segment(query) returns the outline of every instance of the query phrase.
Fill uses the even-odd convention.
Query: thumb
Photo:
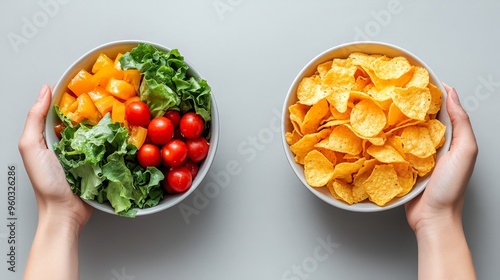
[[[468,151],[472,153],[477,153],[477,146],[476,141],[472,127],[469,117],[467,113],[463,108],[460,103],[458,95],[455,89],[447,86],[446,88],[448,95],[446,101],[447,109],[452,125],[453,133],[451,145],[450,150],[455,150],[457,149],[463,152]]]
[[[41,89],[37,100],[28,113],[24,128],[19,144],[19,148],[22,150],[28,150],[31,148],[46,148],[43,135],[44,130],[45,120],[49,110],[51,99],[51,91],[48,85],[43,85]]]

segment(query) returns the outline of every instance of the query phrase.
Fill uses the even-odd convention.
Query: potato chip
[[[352,177],[353,173],[354,173],[358,172],[361,167],[362,167],[365,160],[365,158],[360,158],[360,159],[354,162],[344,162],[336,164],[333,171],[332,178],[336,179],[340,179],[343,180],[348,183],[351,183],[353,179]]]
[[[425,68],[417,66],[414,66],[413,70],[413,74],[412,77],[405,86],[407,88],[411,87],[424,88],[428,86],[429,84],[429,74],[427,70]]]
[[[316,149],[320,152],[334,165],[337,163],[337,156],[335,151],[330,150],[322,148],[318,148]]]
[[[392,97],[393,101],[399,108],[403,114],[410,118],[418,120],[424,120],[430,107],[431,99],[431,94],[429,88],[418,88],[414,87],[406,88],[402,88],[396,87],[392,92]]]
[[[344,153],[347,153],[355,155],[360,153],[362,150],[362,139],[359,139],[350,129],[345,126],[341,125],[334,128],[328,138],[325,139],[315,145],[315,147],[319,148],[323,148]]]
[[[323,89],[327,92],[327,99],[329,102],[338,112],[343,113],[347,110],[347,102],[348,104],[350,90],[354,87],[355,83],[354,74],[357,70],[356,66],[352,65],[350,61],[346,60],[334,59],[332,65],[331,69],[326,73],[322,82]]]
[[[432,119],[425,123],[425,126],[428,128],[430,136],[434,145],[435,149],[439,148],[443,145],[444,141],[446,126],[443,125],[440,121],[436,119]]]
[[[316,103],[327,96],[330,92],[323,90],[321,83],[321,78],[317,75],[305,78],[298,84],[297,91],[297,97],[300,103],[306,105],[312,105]]]
[[[317,70],[320,77],[320,78],[324,78],[325,74],[331,69],[332,65],[332,61],[326,61],[328,62],[321,63],[321,64],[317,66]]]
[[[429,83],[428,87],[430,91],[431,99],[430,105],[427,114],[435,114],[440,110],[442,103],[442,93],[440,89],[431,83]]]
[[[332,186],[336,194],[345,202],[351,205],[354,203],[351,186],[344,182],[338,180],[334,180],[332,184]]]
[[[370,55],[363,53],[358,52],[354,52],[349,55],[349,57],[353,65],[359,66],[366,71],[368,69],[372,69],[371,65],[373,61],[379,57],[381,56],[379,55]]]
[[[408,120],[408,119],[401,111],[395,103],[392,103],[388,111],[386,128],[390,127],[395,126],[400,123],[404,121],[404,120]]]
[[[364,181],[363,185],[371,201],[380,206],[384,206],[386,204],[398,195],[403,189],[399,183],[398,179],[397,174],[392,165],[378,165],[374,167],[374,168],[369,178],[365,181]]]
[[[343,200],[336,192],[333,186],[334,180],[330,180],[327,184],[327,188],[332,196],[336,199],[342,201],[343,201]]]
[[[347,109],[345,112],[341,113],[333,106],[331,104],[330,108],[330,112],[334,119],[341,120],[347,120],[349,121],[350,116],[351,112],[351,108],[347,108]],[[328,101],[328,98],[327,99]]]
[[[385,114],[382,109],[373,102],[369,100],[363,100],[355,105],[352,110],[350,120],[352,128],[356,133],[362,135],[366,137],[372,137],[378,135],[386,125],[386,118]]]
[[[376,159],[380,162],[387,163],[402,163],[407,162],[403,156],[393,147],[391,145],[385,144],[386,145],[379,146],[373,145],[371,146],[367,149],[367,153]]]
[[[374,60],[371,65],[375,73],[380,79],[387,80],[397,80],[412,70],[412,67],[406,58],[402,57],[395,57],[389,60],[385,55]]]
[[[323,130],[321,131],[316,133],[305,135],[303,137],[290,147],[291,151],[296,155],[296,162],[302,164],[305,156],[308,153],[315,148],[313,146],[326,137],[330,134],[330,130]]]
[[[316,150],[312,150],[305,156],[304,161],[304,173],[306,181],[310,186],[315,187],[320,187],[325,186],[332,177],[334,168],[332,163],[320,152]]]
[[[299,103],[296,103],[288,107],[289,113],[289,117],[295,130],[302,135],[301,128],[303,122],[306,114],[310,107]]]
[[[410,192],[414,185],[416,180],[416,177],[411,166],[408,162],[404,162],[406,163],[393,163],[392,165],[394,168],[396,172],[399,182],[399,183],[402,188],[401,192],[399,193],[398,193],[397,197],[401,197],[405,195]]]
[[[354,202],[357,203],[366,200],[368,196],[363,185],[364,182],[368,179],[376,165],[381,164],[375,159],[365,160],[362,167],[359,170],[354,176],[352,191]]]
[[[359,76],[357,78],[356,76],[355,84],[352,90],[357,91],[365,92],[364,91],[367,85],[369,85],[371,81],[369,78],[370,77]]]
[[[400,155],[404,156],[405,153],[403,148],[403,144],[401,140],[401,137],[397,135],[390,135],[387,139],[387,140],[386,144],[392,146]]]
[[[345,120],[341,119],[342,120],[334,119],[330,119],[332,120],[328,120],[317,129],[320,130],[326,128],[330,128],[345,124],[346,124],[350,121],[349,120]]]
[[[403,149],[405,153],[409,153],[421,158],[426,158],[436,153],[436,149],[429,133],[429,129],[425,127],[410,126],[403,129],[401,136],[401,140],[403,144]]]
[[[422,177],[426,175],[434,168],[435,164],[435,160],[434,155],[432,155],[426,158],[422,158],[415,156],[411,154],[407,154],[406,156],[413,169],[415,169],[420,177]]]
[[[311,106],[311,107],[307,112],[303,120],[301,127],[302,134],[308,134],[313,133],[317,131],[319,126],[323,119],[329,112],[329,105],[326,99],[322,99],[315,104]]]

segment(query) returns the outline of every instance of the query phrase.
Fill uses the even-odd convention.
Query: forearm
[[[39,222],[26,267],[24,278],[26,280],[37,279],[66,280],[79,279],[78,260],[79,227],[70,222],[62,221],[59,219],[42,215],[39,218]]]
[[[419,279],[441,279],[476,279],[475,271],[471,254],[465,236],[461,221],[458,217],[457,219],[444,219],[425,229],[416,232],[417,234],[419,266],[418,269]]]

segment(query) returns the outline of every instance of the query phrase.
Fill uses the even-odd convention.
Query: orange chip
[[[347,105],[348,103],[350,90],[354,87],[355,83],[354,75],[357,69],[356,66],[352,65],[350,61],[346,60],[334,59],[332,65],[331,69],[326,73],[322,82],[323,90],[328,91],[327,98],[329,102],[338,112],[343,113],[347,110]]]
[[[356,133],[362,135],[366,137],[372,137],[378,135],[386,125],[386,118],[385,114],[382,109],[373,102],[369,100],[363,100],[355,105],[352,110],[350,120],[352,128]]]
[[[389,60],[385,55],[374,60],[371,65],[375,73],[380,79],[387,80],[395,80],[399,79],[412,70],[412,67],[406,58],[402,57],[395,57]]]
[[[320,187],[325,186],[332,177],[334,168],[332,163],[320,152],[316,150],[312,150],[305,156],[304,161],[304,173],[306,181],[310,186],[315,187]]]
[[[444,142],[445,133],[446,127],[440,121],[436,119],[432,119],[425,123],[425,126],[428,128],[430,136],[434,145],[436,149],[442,146]]]
[[[342,201],[343,201],[343,200],[336,192],[333,186],[334,180],[330,180],[327,184],[327,188],[332,196],[336,199]]]
[[[367,153],[372,156],[379,161],[385,163],[402,163],[407,162],[403,156],[393,147],[391,145],[385,144],[386,145],[378,146],[374,145],[370,146],[367,150]]]
[[[315,76],[305,78],[300,82],[297,88],[297,97],[300,103],[306,105],[312,105],[316,103],[320,100],[324,98],[328,95],[328,92],[323,90],[321,84],[321,78],[317,75],[313,75]]]
[[[337,163],[337,156],[335,151],[330,150],[322,148],[318,148],[316,149],[320,152],[334,165]]]
[[[336,164],[334,168],[332,177],[335,179],[339,179],[343,180],[348,183],[352,183],[353,179],[352,177],[353,173],[358,172],[361,167],[362,167],[365,160],[365,158],[360,158],[360,159],[354,162],[344,162]]]
[[[425,127],[410,126],[403,129],[401,136],[401,140],[403,145],[403,149],[405,153],[409,153],[421,158],[426,158],[436,153],[435,147],[430,135],[429,129]]]
[[[328,138],[325,139],[315,145],[315,147],[327,149],[344,153],[347,153],[355,155],[360,153],[362,150],[362,139],[359,139],[350,129],[345,126],[341,125],[334,128]]]
[[[341,119],[342,120],[332,118],[332,119],[327,120],[317,129],[320,130],[326,128],[330,128],[345,124],[346,124],[350,121],[349,120],[345,120]]]
[[[378,165],[374,167],[374,168],[369,178],[365,181],[364,181],[363,185],[371,201],[380,206],[383,206],[397,196],[403,189],[399,183],[398,179],[397,174],[392,165]]]
[[[289,117],[295,130],[301,134],[302,136],[301,127],[303,122],[306,114],[310,107],[299,103],[296,103],[288,107],[289,113]]]
[[[429,75],[428,71],[424,68],[418,66],[414,66],[413,71],[413,75],[412,77],[405,86],[407,88],[411,87],[424,88],[428,86],[429,82]]]
[[[407,154],[406,156],[409,162],[413,168],[417,171],[418,175],[422,177],[426,175],[434,168],[435,164],[435,160],[434,155],[432,155],[426,158],[422,158],[415,156],[411,154]]]
[[[444,144],[446,127],[436,118],[442,104],[442,91],[430,82],[429,72],[424,67],[412,66],[405,57],[392,57],[354,52],[345,59],[336,58],[319,64],[312,76],[304,78],[299,82],[296,92],[298,101],[289,107],[290,119],[294,131],[286,132],[285,138],[295,156],[295,161],[304,166],[304,174],[309,185],[316,187],[326,187],[333,197],[349,204],[357,203],[368,200],[380,206],[385,205],[395,198],[406,195],[413,189],[418,177],[426,176],[435,166],[436,150]]]
[[[328,62],[321,63],[321,64],[317,66],[317,70],[320,77],[323,78],[324,78],[325,74],[331,69],[332,65],[332,61],[326,61]]]
[[[424,120],[426,116],[427,112],[430,107],[431,99],[431,94],[429,88],[423,88],[425,89],[414,87],[406,88],[402,88],[396,87],[392,92],[392,98],[394,103],[398,106],[402,113],[410,118],[418,120]]]
[[[311,107],[307,112],[304,118],[301,126],[301,130],[304,135],[306,134],[313,133],[317,131],[319,126],[323,119],[329,112],[329,105],[326,99],[322,99],[315,104],[311,106]]]
[[[303,164],[304,157],[305,157],[307,153],[314,149],[314,145],[318,143],[318,142],[326,137],[330,134],[330,130],[322,130],[321,132],[305,135],[303,137],[290,147],[291,151],[296,155],[296,161],[301,164]]]
[[[388,111],[387,122],[387,127],[395,126],[408,119],[401,111],[395,103],[392,103]]]
[[[299,140],[300,140],[302,136],[298,134],[296,130],[292,131],[294,132],[286,132],[285,137],[286,140],[289,145],[293,145],[294,144]]]
[[[400,193],[398,193],[397,197],[401,197],[405,195],[410,192],[414,185],[416,180],[416,177],[411,166],[408,162],[404,162],[406,163],[396,163],[392,164],[396,172],[400,185],[402,189]]]
[[[350,205],[354,203],[351,186],[350,186],[344,182],[338,180],[334,180],[332,184],[332,186],[335,192],[342,200]]]
[[[431,100],[429,108],[427,112],[429,114],[435,114],[440,110],[442,103],[442,93],[440,89],[431,83],[429,83],[428,85],[429,91],[430,89]]]

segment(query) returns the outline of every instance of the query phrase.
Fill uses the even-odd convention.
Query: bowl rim
[[[86,52],[73,62],[66,69],[57,81],[52,90],[52,98],[50,106],[51,110],[49,111],[45,125],[45,138],[48,148],[53,151],[52,142],[48,143],[51,137],[49,137],[53,131],[53,124],[57,117],[52,108],[59,101],[61,94],[58,93],[67,89],[67,81],[77,73],[82,67],[78,67],[85,64],[91,64],[91,57],[97,57],[101,52],[105,53],[116,52],[117,49],[126,49],[130,50],[140,43],[146,43],[151,45],[159,50],[168,51],[173,49],[160,44],[145,40],[140,40],[128,39],[124,40],[111,41],[97,46]],[[210,147],[207,157],[202,161],[197,176],[193,179],[192,186],[184,193],[172,195],[168,195],[167,200],[165,197],[155,206],[143,209],[137,208],[132,208],[137,211],[136,217],[152,214],[165,210],[179,204],[199,187],[206,176],[214,160],[218,148],[220,128],[220,124],[218,107],[215,95],[211,89],[211,116],[210,139],[209,141]],[[103,212],[117,216],[121,216],[115,213],[114,210],[109,203],[102,204],[96,201],[81,199],[86,203]],[[184,61],[188,66],[188,72],[190,76],[203,79],[204,76],[195,68],[195,66],[184,57]]]
[[[377,51],[368,51],[365,49],[385,49],[404,57],[408,59],[411,65],[417,65],[426,69],[429,73],[430,81],[440,89],[442,93],[442,105],[437,117],[446,126],[445,137],[445,143],[438,150],[436,154],[436,163],[449,149],[451,142],[451,122],[447,113],[446,104],[446,90],[436,74],[428,65],[417,56],[411,52],[403,48],[390,43],[377,41],[355,41],[336,45],[321,52],[306,63],[292,81],[285,97],[281,114],[282,119],[281,124],[281,136],[282,146],[289,164],[296,176],[308,190],[323,201],[331,205],[344,210],[355,212],[377,212],[389,210],[403,205],[416,197],[423,192],[434,170],[434,168],[430,173],[423,177],[418,178],[417,183],[409,193],[404,196],[394,199],[384,206],[379,206],[372,202],[366,201],[350,205],[335,198],[323,188],[312,188],[305,180],[303,166],[294,161],[294,156],[286,140],[286,132],[290,131],[291,124],[289,118],[288,107],[297,100],[296,93],[296,89],[299,82],[305,77],[313,74],[318,64],[336,58],[345,58],[351,53],[357,51],[372,54],[388,54]]]

